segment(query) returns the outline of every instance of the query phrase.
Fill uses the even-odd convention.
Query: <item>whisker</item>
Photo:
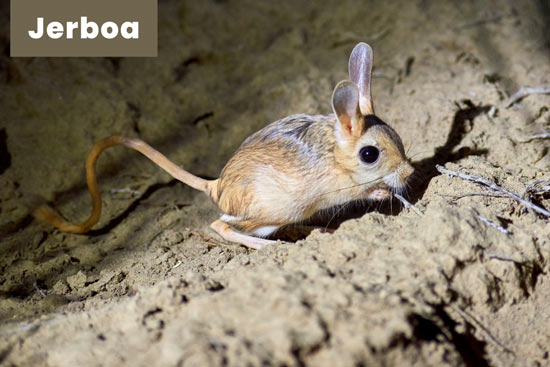
[[[409,156],[407,152],[407,158],[408,156],[409,160],[411,160],[415,157],[416,157],[421,154],[429,153],[432,151],[425,150],[423,151],[417,152]]]
[[[325,227],[325,230],[329,228],[328,227],[332,221],[332,220],[336,218],[339,213],[343,211],[343,209],[350,205],[353,202],[348,202],[343,205],[341,205],[339,209],[334,211],[334,213],[331,217],[327,223]]]
[[[379,178],[369,181],[362,183],[357,184],[346,187],[341,188],[334,190],[322,193],[319,195],[321,196],[336,192],[345,190],[368,184],[377,182],[382,181],[384,177],[379,177]]]
[[[409,145],[407,149],[406,150],[406,155],[407,157],[409,153],[413,146],[412,142],[411,144],[410,142]]]

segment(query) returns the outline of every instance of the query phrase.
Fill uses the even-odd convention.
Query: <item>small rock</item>
[[[70,292],[70,290],[69,286],[65,280],[60,280],[53,286],[53,290],[54,294],[59,294],[61,295],[66,294]]]
[[[67,277],[67,282],[71,289],[75,290],[76,289],[84,287],[87,280],[87,278],[85,274],[81,271],[80,270],[77,274]]]

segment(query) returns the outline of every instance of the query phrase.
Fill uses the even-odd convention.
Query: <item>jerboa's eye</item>
[[[362,161],[367,164],[372,164],[376,162],[379,158],[380,154],[379,149],[374,146],[366,146],[361,148],[359,152],[359,156]]]

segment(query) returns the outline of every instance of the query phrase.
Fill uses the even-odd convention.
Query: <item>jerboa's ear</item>
[[[356,84],[349,81],[342,81],[337,84],[334,90],[332,98],[332,106],[338,121],[336,127],[337,135],[337,139],[341,139],[347,141],[354,138],[358,138],[362,135],[364,127],[364,119],[359,108],[359,92]]]
[[[372,49],[367,43],[360,43],[355,46],[350,56],[349,63],[349,75],[351,81],[357,84],[359,92],[359,103],[361,112],[363,115],[374,114],[374,108],[371,93],[371,77],[373,62],[373,54]]]

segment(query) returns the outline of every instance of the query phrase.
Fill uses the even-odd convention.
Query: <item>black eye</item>
[[[359,154],[360,159],[364,162],[368,164],[372,164],[376,162],[378,160],[379,156],[379,149],[373,146],[365,146],[360,149]]]

